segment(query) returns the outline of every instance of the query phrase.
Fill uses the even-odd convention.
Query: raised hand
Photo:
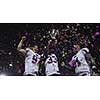
[[[60,32],[57,30],[53,29],[51,33],[50,31],[50,35],[52,39],[56,39],[56,35]]]
[[[24,41],[26,40],[26,36],[22,36],[21,40]]]

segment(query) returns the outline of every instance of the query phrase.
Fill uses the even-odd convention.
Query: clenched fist
[[[26,40],[26,36],[22,36],[21,40],[24,41]]]

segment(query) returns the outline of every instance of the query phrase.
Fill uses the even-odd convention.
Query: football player
[[[40,56],[37,52],[38,51],[38,47],[36,44],[34,47],[30,47],[23,49],[22,47],[25,40],[26,42],[26,36],[23,36],[17,48],[18,51],[22,52],[25,56],[25,70],[24,75],[29,76],[34,76],[38,75],[39,66]]]
[[[51,38],[52,39],[48,41],[47,51],[48,53],[47,54],[47,58],[45,62],[45,72],[46,76],[60,76],[59,68],[58,65],[58,61],[56,53],[57,55],[57,41],[56,37],[57,33],[53,30],[50,34]]]
[[[89,54],[89,49],[87,48],[81,48],[81,44],[80,43],[76,43],[75,45],[74,43],[74,48],[75,48],[77,52],[76,55],[73,56],[71,62],[69,63],[72,67],[75,63],[76,64],[75,71],[76,75],[79,76],[88,76],[92,75],[92,67],[93,69],[96,68],[95,63],[90,53]]]

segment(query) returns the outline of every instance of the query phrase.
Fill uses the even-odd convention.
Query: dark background
[[[58,54],[58,52],[59,50],[58,60],[59,58],[59,65],[60,71],[62,75],[74,75],[74,69],[72,69],[68,67],[68,63],[71,59],[71,58],[74,54],[73,43],[77,41],[84,43],[90,50],[90,51],[96,62],[97,68],[99,72],[100,69],[100,34],[96,35],[97,31],[99,34],[100,30],[100,24],[98,23],[30,23],[20,23],[22,24],[16,23],[4,23],[6,24],[2,23],[0,25],[0,73],[5,73],[8,75],[22,75],[24,71],[24,59],[23,55],[19,53],[16,49],[19,42],[22,36],[25,35],[27,36],[27,42],[25,46],[26,46],[29,44],[33,45],[36,44],[39,46],[39,52],[40,54],[44,53],[45,54],[47,52],[45,48],[47,48],[47,44],[50,39],[51,39],[49,33],[47,32],[53,30],[51,29],[55,29],[59,30],[59,35],[55,36],[58,41],[57,45],[57,49],[58,51],[54,51]],[[43,70],[44,66],[44,62],[43,60],[40,66],[41,66],[42,70],[40,75],[45,75]],[[19,68],[20,70],[22,72],[19,72]],[[46,58],[45,56],[44,59]],[[99,75],[100,73],[98,73],[98,74]]]

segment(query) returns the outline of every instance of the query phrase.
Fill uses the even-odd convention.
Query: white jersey
[[[40,60],[40,55],[32,51],[31,49],[27,48],[26,51],[25,64],[25,74],[24,72],[25,75],[30,74],[35,75],[35,72],[38,72],[39,67],[38,64]]]
[[[45,64],[46,71],[45,72],[47,76],[55,74],[60,74],[59,71],[57,58],[55,54],[52,54],[46,59]]]
[[[76,61],[76,65],[75,72],[78,73],[85,72],[89,72],[90,74],[90,67],[87,62],[85,56],[86,52],[89,52],[89,49],[88,48],[84,48],[80,50],[77,54],[72,57],[73,58],[71,59]]]

